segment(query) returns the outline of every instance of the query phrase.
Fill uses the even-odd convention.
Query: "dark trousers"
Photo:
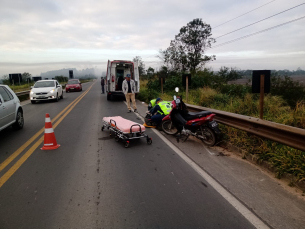
[[[104,93],[104,85],[101,85],[102,89],[102,93]]]
[[[153,115],[151,118],[152,122],[156,123],[158,126],[162,121],[162,119],[167,115],[155,114],[157,115]]]

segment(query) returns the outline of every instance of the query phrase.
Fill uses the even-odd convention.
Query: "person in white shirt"
[[[132,100],[133,108],[134,108],[134,112],[137,112],[137,109],[135,99],[135,82],[134,80],[130,78],[130,74],[127,74],[125,79],[122,84],[122,88],[123,92],[125,95],[127,103],[128,111],[129,112],[131,112],[130,99]]]

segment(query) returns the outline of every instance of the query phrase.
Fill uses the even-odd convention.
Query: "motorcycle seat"
[[[213,113],[209,111],[201,111],[199,112],[188,112],[187,116],[185,118],[187,121],[198,118],[205,117]]]

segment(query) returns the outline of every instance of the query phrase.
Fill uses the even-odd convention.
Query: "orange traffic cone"
[[[46,114],[45,123],[45,129],[44,140],[44,144],[41,150],[51,150],[56,149],[61,146],[58,144],[57,144],[54,132],[52,126],[51,120],[49,114]]]

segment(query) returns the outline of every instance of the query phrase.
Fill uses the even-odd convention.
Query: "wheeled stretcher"
[[[146,138],[147,143],[148,145],[152,144],[152,139],[148,137],[149,136],[144,133],[145,132],[145,128],[144,126],[129,120],[125,119],[120,116],[116,116],[112,117],[104,117],[103,120],[103,124],[101,128],[102,131],[106,128],[110,130],[110,134],[111,136],[113,131],[114,135],[116,141],[123,140],[125,148],[129,147],[130,139]]]

